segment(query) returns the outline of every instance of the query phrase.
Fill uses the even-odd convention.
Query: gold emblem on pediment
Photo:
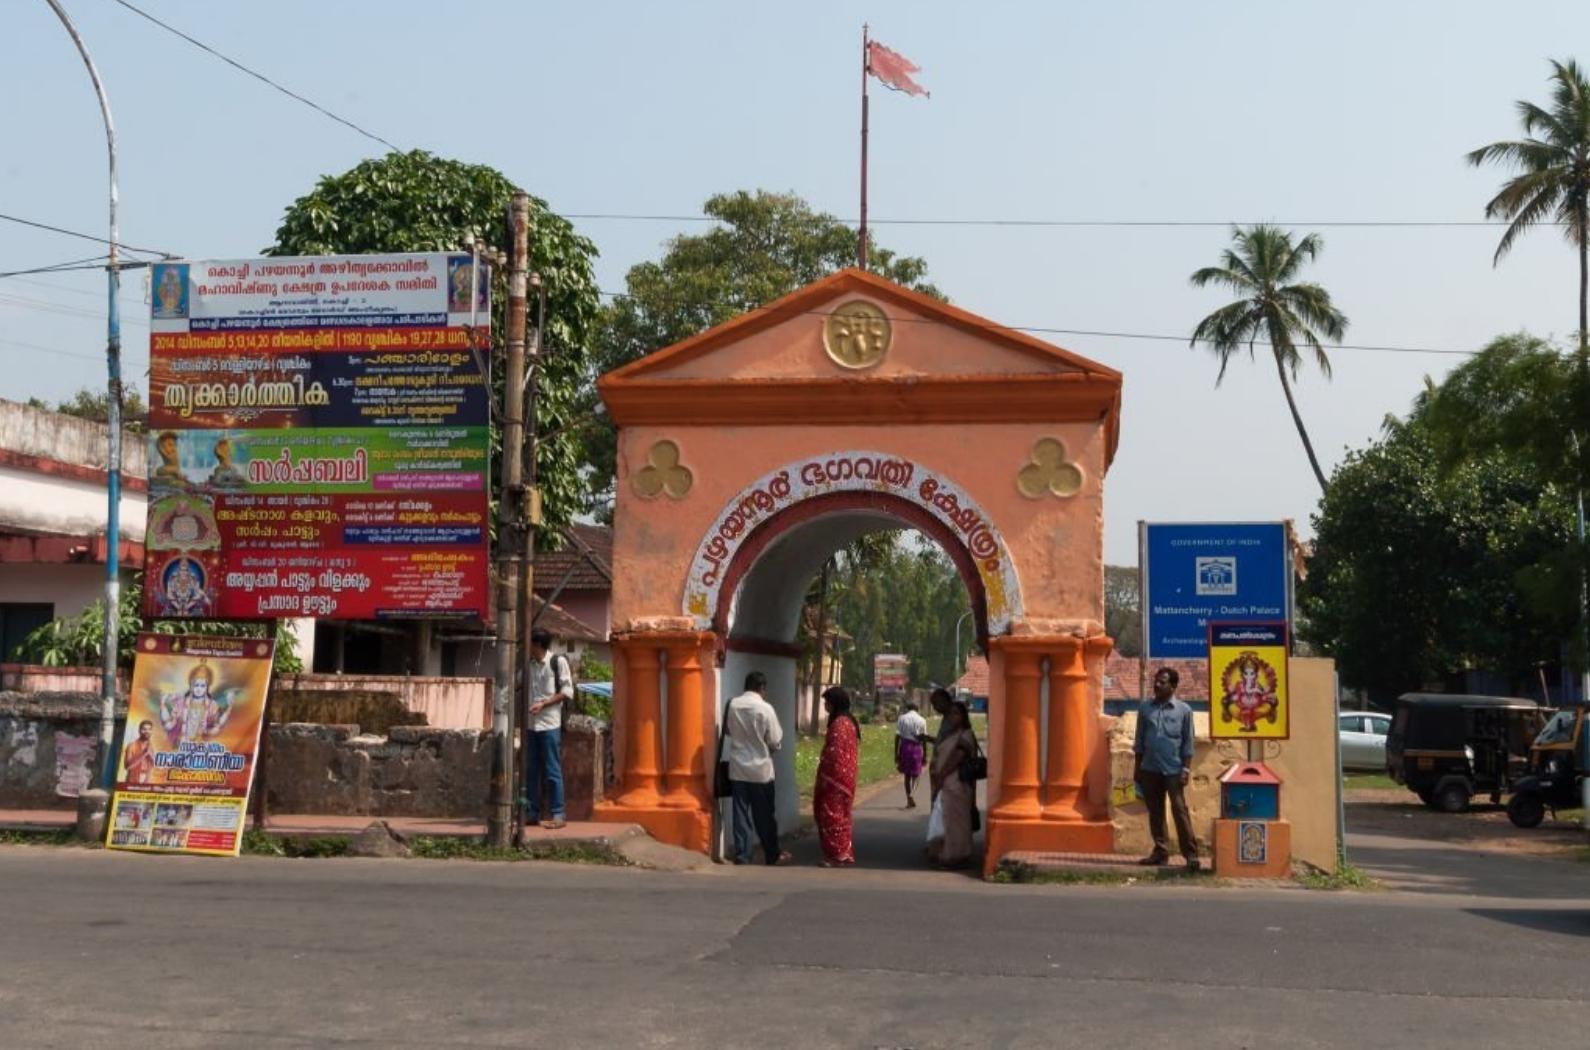
[[[892,327],[888,318],[878,306],[865,300],[851,300],[839,306],[825,319],[823,333],[824,345],[829,357],[840,366],[851,369],[862,369],[874,366],[883,360],[889,349],[892,337]]]

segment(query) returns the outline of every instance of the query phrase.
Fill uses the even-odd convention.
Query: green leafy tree
[[[1567,239],[1576,247],[1579,264],[1579,349],[1582,365],[1590,355],[1590,322],[1586,322],[1590,304],[1590,84],[1576,61],[1551,61],[1551,100],[1548,108],[1523,99],[1516,103],[1524,138],[1494,142],[1468,153],[1467,159],[1471,165],[1499,164],[1517,169],[1519,173],[1507,181],[1486,206],[1486,217],[1506,219],[1509,224],[1496,250],[1492,263],[1499,263],[1522,233],[1542,223],[1560,224]]]
[[[28,400],[28,406],[105,424],[109,421],[109,392],[84,388],[79,390],[68,400],[57,402],[53,407],[41,399],[34,397]],[[129,384],[123,388],[122,417],[124,429],[140,432],[146,428],[148,411],[136,386]]]
[[[510,247],[506,216],[515,186],[496,169],[437,157],[418,150],[368,160],[341,174],[323,177],[312,191],[289,205],[268,255],[300,255],[461,250],[467,235],[474,234],[482,245],[505,252]],[[601,307],[593,270],[596,248],[564,219],[549,211],[545,202],[534,198],[529,267],[541,276],[548,298],[536,395],[537,465],[545,516],[541,535],[552,541],[589,503],[588,482],[574,425],[588,408],[589,348]],[[493,294],[493,346],[505,346],[506,274],[496,273]],[[502,368],[494,369],[496,402],[500,404]],[[493,424],[493,459],[500,449],[500,434]]]
[[[1105,632],[1113,640],[1116,652],[1125,657],[1138,657],[1142,651],[1142,617],[1139,570],[1134,566],[1105,566]]]
[[[868,693],[873,689],[873,657],[882,652],[901,652],[910,657],[910,684],[915,687],[950,683],[958,676],[966,654],[977,646],[970,618],[960,632],[962,652],[955,652],[955,624],[970,608],[967,592],[952,562],[932,543],[904,541],[902,532],[890,532],[866,556],[858,557],[849,548],[836,558],[830,583],[830,622],[850,637],[844,656],[842,685]]]
[[[1473,435],[1510,426],[1506,382],[1559,356],[1540,340],[1512,336],[1498,341],[1420,396],[1407,420],[1388,420],[1384,439],[1349,455],[1335,472],[1313,521],[1316,537],[1307,577],[1300,589],[1304,637],[1336,659],[1344,681],[1382,700],[1471,669],[1499,674],[1518,688],[1532,682],[1541,664],[1556,663],[1575,618],[1574,604],[1560,593],[1574,573],[1562,569],[1563,552],[1571,547],[1571,513],[1561,488],[1543,484],[1533,464],[1517,456],[1465,447]],[[1453,411],[1461,411],[1465,426],[1453,427]]]
[[[703,212],[719,224],[704,233],[681,235],[670,240],[661,260],[637,264],[627,272],[625,294],[617,297],[603,310],[593,365],[599,375],[761,306],[855,263],[857,233],[832,215],[814,210],[801,197],[758,190],[715,195],[706,201]],[[616,440],[612,427],[600,416],[594,396],[586,414],[593,422],[585,431],[586,453],[598,489],[608,501],[615,470]],[[927,279],[927,262],[873,246],[868,254],[871,272],[935,297],[943,297]]]
[[[1212,285],[1232,292],[1239,298],[1201,320],[1192,333],[1191,344],[1206,343],[1220,361],[1217,385],[1224,377],[1232,356],[1245,349],[1253,359],[1255,344],[1262,339],[1268,343],[1291,415],[1322,491],[1327,482],[1298,409],[1291,386],[1302,366],[1303,356],[1298,344],[1309,349],[1322,373],[1329,379],[1332,367],[1321,338],[1340,343],[1349,321],[1334,305],[1328,292],[1320,285],[1296,280],[1305,265],[1316,258],[1324,242],[1313,233],[1294,242],[1291,232],[1262,224],[1232,230],[1233,247],[1223,250],[1221,265],[1199,269],[1191,277],[1192,285],[1202,288]]]

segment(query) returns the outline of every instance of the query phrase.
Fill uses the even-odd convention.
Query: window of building
[[[29,633],[54,620],[54,608],[52,603],[0,603],[0,662],[18,662],[17,649]]]

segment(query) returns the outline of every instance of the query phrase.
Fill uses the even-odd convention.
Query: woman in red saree
[[[859,761],[859,726],[850,712],[851,702],[847,691],[837,686],[825,691],[823,697],[829,717],[827,733],[817,772],[813,800],[814,814],[826,867],[854,865],[855,861],[852,838],[852,815]]]

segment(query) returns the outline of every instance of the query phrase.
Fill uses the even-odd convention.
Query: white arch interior
[[[728,627],[728,651],[719,678],[718,719],[727,700],[740,693],[747,673],[760,669],[769,679],[768,699],[778,713],[786,743],[775,759],[776,805],[781,834],[798,829],[801,813],[795,762],[799,689],[795,657],[737,650],[734,643],[755,641],[788,644],[795,642],[801,610],[810,584],[830,556],[864,535],[912,528],[907,523],[879,510],[845,510],[821,516],[795,526],[769,545],[742,579],[731,605]],[[724,804],[719,825],[727,833],[730,811]]]

